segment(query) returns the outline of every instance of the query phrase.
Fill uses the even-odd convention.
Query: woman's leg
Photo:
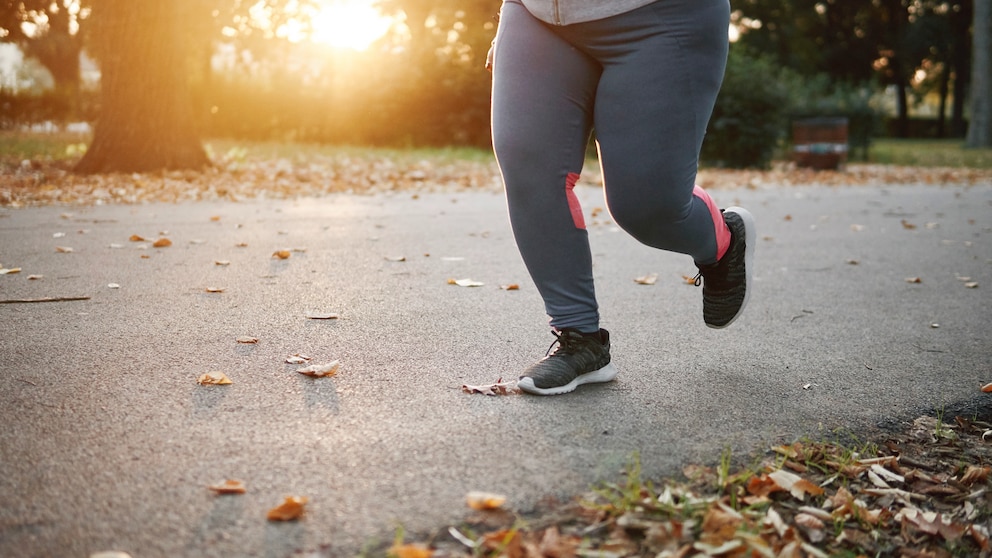
[[[494,148],[504,182],[511,224],[520,253],[543,299],[553,327],[559,330],[571,328],[588,333],[599,331],[598,312],[593,283],[591,256],[581,210],[571,189],[581,171],[592,123],[595,94],[601,71],[599,64],[561,38],[547,26],[535,18],[517,1],[508,0],[503,5],[495,47],[493,72],[492,123]]]

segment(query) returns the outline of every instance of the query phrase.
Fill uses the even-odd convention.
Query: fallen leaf
[[[658,274],[655,273],[647,275],[638,277],[634,279],[635,283],[643,285],[653,285],[657,282]]]
[[[859,265],[859,260],[853,259],[849,259],[845,261],[847,262],[846,263],[850,265]]]
[[[515,284],[509,284],[501,285],[499,289],[507,291],[512,291],[519,290],[519,285],[514,283]]]
[[[979,284],[976,282],[968,282],[963,285],[967,288],[974,289],[979,287]]]
[[[66,236],[66,233],[62,232],[55,232],[57,233],[53,233],[53,238],[62,238]]]
[[[236,342],[242,344],[257,344],[259,341],[259,339],[254,337],[248,336],[241,336],[236,339]]]
[[[167,238],[162,237],[156,240],[152,245],[153,247],[158,248],[162,248],[172,246],[172,241]]]
[[[388,261],[393,262],[405,262],[407,257],[403,256],[387,256],[384,258]]]
[[[272,258],[285,260],[291,257],[291,252],[288,250],[280,250],[272,253]]]
[[[824,494],[824,490],[815,484],[795,474],[780,469],[768,474],[768,477],[774,481],[778,486],[784,490],[789,491],[797,500],[804,500],[806,494],[817,496]]]
[[[12,274],[16,274],[21,272],[23,270],[20,268],[4,268],[0,269],[0,275]]]
[[[697,277],[695,276],[682,275],[683,282],[688,285],[696,286]]]
[[[301,374],[313,377],[327,377],[335,375],[340,367],[340,363],[337,359],[329,363],[321,365],[314,364],[303,368],[297,369],[297,372]]]
[[[223,293],[225,290],[225,288],[215,287],[206,287],[205,291],[209,293]]]
[[[136,242],[142,242],[146,241],[146,239],[140,235],[134,234],[129,237],[129,241]]]
[[[269,510],[266,517],[270,521],[287,521],[296,520],[302,517],[305,511],[304,507],[308,500],[306,497],[296,496],[287,496],[282,504]]]
[[[291,364],[302,364],[308,362],[312,358],[308,356],[297,353],[292,355],[286,358],[286,363]]]
[[[702,525],[702,533],[700,537],[701,542],[718,547],[733,539],[738,528],[743,522],[743,515],[730,508],[717,504],[710,507],[705,516]]]
[[[808,513],[799,513],[794,517],[794,521],[796,524],[809,529],[821,530],[825,528],[825,523],[820,519]]]
[[[109,283],[107,286],[108,288],[113,289],[120,289],[121,287],[121,285],[116,283]]]
[[[905,282],[909,283],[918,284],[922,283],[922,279],[919,277],[910,277],[905,279]]]
[[[915,224],[911,223],[904,219],[900,221],[904,229],[911,230],[918,228]]]
[[[453,279],[448,279],[447,283],[450,285],[456,285],[462,287],[479,287],[484,286],[484,283],[465,278],[457,280]]]
[[[517,386],[515,381],[505,382],[500,378],[496,383],[485,385],[473,385],[463,384],[462,389],[465,393],[474,394],[481,394],[490,396],[521,394],[521,390]]]
[[[308,313],[304,316],[308,319],[321,320],[334,320],[339,319],[339,315],[336,313]]]
[[[210,221],[215,221],[213,222],[219,221],[221,220],[221,216],[217,215],[215,215],[210,217]]]
[[[992,393],[992,382],[991,382],[981,387],[981,391],[985,393]]]
[[[73,248],[69,247],[60,246],[56,246],[55,251],[59,253],[71,253],[74,251]]]
[[[218,260],[213,263],[218,266],[226,266],[230,265],[231,262],[227,260]]]
[[[506,503],[506,497],[504,496],[492,493],[479,491],[471,491],[466,496],[467,506],[474,510],[492,510],[501,508]]]
[[[209,372],[200,376],[196,382],[200,385],[229,385],[233,383],[223,372]]]
[[[219,495],[236,494],[243,494],[246,492],[246,488],[243,482],[239,480],[227,479],[222,484],[208,486],[207,488]]]
[[[248,246],[249,245],[245,242],[241,242],[236,244],[235,243],[235,247],[243,248]]]
[[[123,245],[118,243],[111,243],[109,246],[109,248],[114,249],[119,249],[123,248]]]
[[[981,483],[986,481],[992,471],[992,467],[987,466],[983,467],[969,465],[959,482],[967,486],[971,486],[976,483]]]
[[[397,558],[431,558],[433,555],[433,551],[428,547],[418,543],[413,543],[409,544],[395,544],[390,547],[388,555]]]
[[[43,278],[45,276],[38,274],[31,274],[33,275],[28,275],[27,278],[29,280],[39,280]]]
[[[850,228],[854,232],[860,232],[865,230],[865,226],[857,224],[852,224]]]

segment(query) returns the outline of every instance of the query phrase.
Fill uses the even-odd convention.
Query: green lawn
[[[398,160],[423,159],[446,161],[459,160],[475,162],[490,161],[493,155],[487,150],[471,148],[454,148],[380,149],[280,142],[258,142],[223,139],[208,139],[203,142],[212,158],[255,160],[283,158],[293,161],[301,161],[311,157],[341,157],[370,155],[394,157]],[[930,167],[944,166],[949,167],[992,168],[992,148],[965,149],[963,140],[905,140],[881,138],[872,140],[869,156],[870,163]],[[0,159],[33,159],[47,161],[71,160],[81,156],[90,139],[87,135],[67,133],[48,134],[2,131],[0,135]]]
[[[933,167],[937,166],[979,168],[992,168],[992,148],[965,149],[963,140],[958,139],[942,140],[923,140],[913,139],[909,140],[882,138],[872,140],[869,152],[869,162],[874,163],[899,165]]]

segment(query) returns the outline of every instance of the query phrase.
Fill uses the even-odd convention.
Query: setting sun
[[[311,40],[316,43],[324,44],[334,47],[358,50],[364,50],[387,32],[392,23],[390,19],[383,16],[371,5],[371,0],[325,0],[317,13],[313,14],[311,21],[312,29]]]

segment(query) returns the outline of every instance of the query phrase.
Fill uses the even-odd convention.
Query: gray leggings
[[[548,25],[533,17],[518,0],[504,0],[494,52],[492,111],[493,145],[505,186],[511,226],[522,258],[543,299],[553,328],[572,327],[588,333],[599,330],[599,316],[593,282],[591,253],[580,206],[572,190],[582,166],[591,131],[595,129],[607,204],[614,221],[640,242],[659,249],[688,254],[699,264],[714,263],[728,247],[730,235],[712,199],[695,184],[699,151],[725,69],[728,48],[729,0],[661,0],[627,13],[600,20],[566,26]]]

